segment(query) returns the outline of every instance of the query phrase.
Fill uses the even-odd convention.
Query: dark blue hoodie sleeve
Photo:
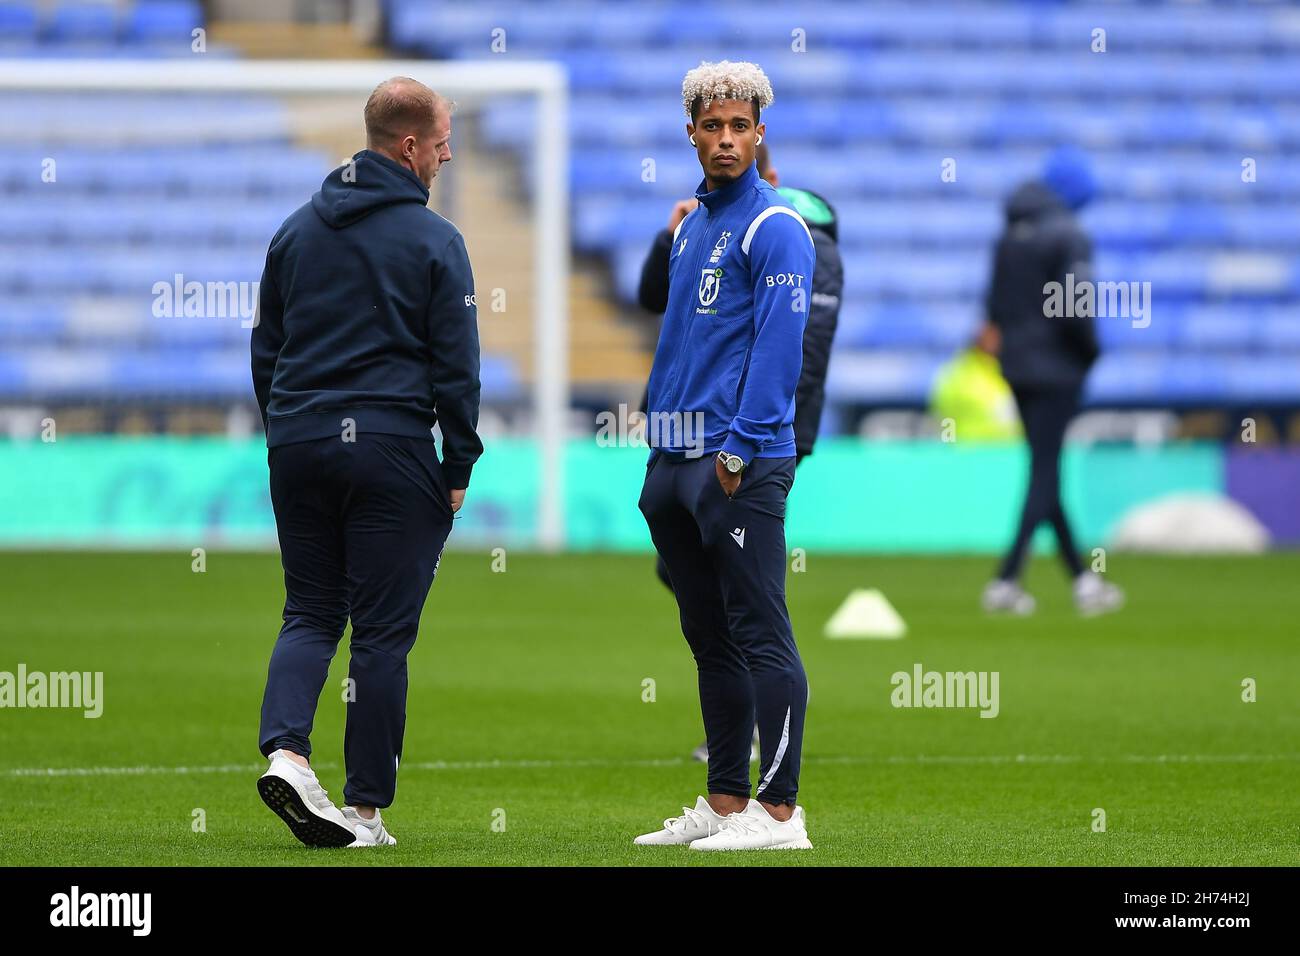
[[[257,312],[250,339],[252,381],[264,428],[267,429],[267,414],[273,375],[284,339],[283,322],[283,302],[274,277],[269,248],[259,288]]]
[[[470,263],[463,238],[458,232],[450,241],[434,266],[434,277],[428,317],[428,341],[431,354],[435,409],[442,434],[443,471],[450,489],[466,489],[473,466],[483,452],[482,444],[476,432],[480,401],[480,355],[474,282]]]
[[[815,259],[814,244],[803,221],[785,213],[772,214],[755,230],[749,251],[750,272],[754,305],[755,336],[738,412],[722,449],[749,462],[776,437],[793,402],[801,371],[804,333],[811,298]]]

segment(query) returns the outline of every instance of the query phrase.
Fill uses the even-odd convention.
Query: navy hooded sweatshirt
[[[357,431],[432,439],[432,426],[441,425],[443,471],[450,489],[464,489],[483,447],[476,433],[480,398],[478,329],[474,282],[464,240],[455,225],[427,208],[429,193],[415,174],[376,152],[364,150],[329,175],[311,201],[289,216],[271,241],[260,286],[258,316],[251,337],[252,377],[269,447],[342,435],[349,418]]]

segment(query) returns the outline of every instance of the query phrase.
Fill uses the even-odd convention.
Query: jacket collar
[[[735,201],[739,197],[747,192],[759,179],[756,163],[751,163],[748,169],[735,180],[711,191],[707,191],[707,179],[702,179],[695,193],[695,197],[712,213],[716,212]]]
[[[353,160],[359,160],[364,158],[386,168],[392,173],[406,179],[423,193],[427,204],[430,194],[429,189],[423,184],[415,173],[379,152],[366,148],[353,155]]]

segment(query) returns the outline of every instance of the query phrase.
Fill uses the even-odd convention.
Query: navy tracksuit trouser
[[[756,797],[770,804],[796,803],[807,693],[807,680],[794,638],[785,602],[786,551],[784,525],[786,500],[794,480],[795,458],[756,458],[747,466],[735,495],[728,499],[718,482],[714,457],[684,458],[657,451],[651,457],[639,503],[655,545],[666,566],[679,607],[682,629],[697,664],[700,699],[709,755],[708,792],[750,797],[750,754],[752,733],[757,722],[761,751]]]
[[[286,594],[282,627],[272,653],[262,707],[259,745],[264,756],[281,747],[308,757],[315,710],[347,620],[352,624],[344,753],[347,777],[343,795],[346,805],[388,807],[393,801],[404,733],[408,653],[416,640],[419,619],[454,518],[434,441],[395,435],[358,433],[354,442],[335,437],[273,447],[269,450],[270,488],[282,557]]]
[[[1044,520],[1051,524],[1057,538],[1060,557],[1072,577],[1077,577],[1084,569],[1061,500],[1060,464],[1066,430],[1079,408],[1080,394],[1076,388],[1049,388],[1037,389],[1016,387],[1014,393],[1030,452],[1030,474],[1017,532],[999,568],[998,577],[1004,580],[1016,580],[1021,573],[1034,532]]]

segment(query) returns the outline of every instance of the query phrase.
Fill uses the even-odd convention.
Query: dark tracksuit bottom
[[[1080,397],[1079,388],[1036,388],[1014,387],[1014,393],[1030,451],[1030,476],[1018,529],[1010,550],[1006,553],[998,573],[999,579],[1014,580],[1019,578],[1034,531],[1044,521],[1050,522],[1056,534],[1061,558],[1073,578],[1084,572],[1061,500],[1060,479],[1060,460],[1067,426],[1078,410]]]
[[[755,458],[745,470],[737,493],[729,500],[717,480],[714,455],[684,459],[659,450],[651,456],[639,504],[659,555],[664,559],[678,604],[682,629],[697,663],[699,692],[709,754],[708,792],[748,798],[751,793],[749,762],[752,733],[757,722],[761,750],[757,798],[770,804],[795,804],[807,697],[806,675],[795,643],[785,601],[785,503],[794,479],[795,458]]]
[[[343,795],[345,804],[387,808],[393,801],[404,732],[408,653],[416,640],[420,616],[454,517],[433,440],[360,432],[353,443],[334,437],[272,447],[269,451],[270,487],[284,569],[286,596],[282,627],[271,658],[261,714],[259,745],[264,756],[281,747],[308,757],[315,710],[348,618],[352,622],[349,674],[353,693],[348,700],[344,747],[347,776]]]
[[[666,565],[662,556],[656,553],[656,574],[663,584],[671,591],[672,589],[672,582]],[[806,455],[805,453],[798,453],[795,461],[796,469]],[[642,408],[644,409],[646,404],[643,399]]]

